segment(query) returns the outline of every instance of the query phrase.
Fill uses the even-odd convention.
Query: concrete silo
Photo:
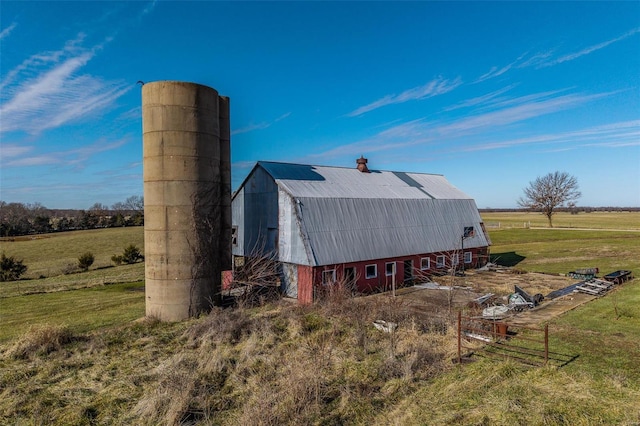
[[[221,271],[228,268],[231,260],[230,183],[229,99],[218,95],[217,90],[197,84],[171,81],[159,81],[145,84],[142,89],[144,192],[145,206],[145,276],[146,314],[168,322],[182,320],[208,310],[220,301]]]

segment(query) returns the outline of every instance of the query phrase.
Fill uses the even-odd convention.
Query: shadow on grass
[[[502,253],[493,253],[490,257],[490,261],[499,265],[508,267],[512,267],[518,264],[523,261],[527,257],[519,255],[515,252],[506,252]]]

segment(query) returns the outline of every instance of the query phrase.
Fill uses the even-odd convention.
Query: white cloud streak
[[[59,151],[30,156],[22,157],[21,156],[31,151],[33,149],[25,147],[22,151],[19,147],[13,146],[12,156],[5,156],[3,146],[2,167],[24,167],[48,165],[53,165],[72,166],[80,169],[84,163],[94,155],[116,149],[127,143],[128,139],[123,139],[112,142],[107,142],[103,140],[96,141],[92,145],[65,151]],[[7,161],[8,157],[21,157],[14,159]]]
[[[621,36],[615,38],[592,46],[588,47],[577,52],[565,55],[558,58],[549,62],[547,62],[541,65],[543,67],[551,66],[576,59],[606,47],[614,43],[625,39],[635,34],[640,32],[640,27],[638,27],[629,31]]]
[[[516,84],[512,84],[496,91],[488,93],[484,95],[466,100],[445,108],[444,107],[444,111],[450,111],[462,108],[472,107],[474,106],[481,105],[493,100],[499,96],[503,94],[516,87]]]
[[[562,91],[549,91],[500,101],[492,104],[490,110],[484,109],[449,122],[430,122],[420,119],[397,125],[376,134],[371,138],[338,147],[309,157],[314,158],[340,157],[358,155],[364,152],[395,151],[402,147],[415,146],[450,145],[460,138],[468,150],[507,148],[512,144],[501,145],[498,143],[480,148],[471,145],[474,137],[485,137],[500,133],[510,126],[532,119],[583,105],[594,100],[608,96],[613,93],[601,93],[592,95],[572,94],[559,95]]]
[[[493,78],[497,77],[505,73],[514,67],[518,65],[518,63],[526,56],[526,52],[511,63],[499,69],[496,66],[492,67],[490,71],[478,78],[475,83],[480,82]]]
[[[29,152],[33,150],[33,147],[29,146],[24,146],[13,144],[2,144],[0,147],[0,162],[3,159],[15,157],[20,156]]]
[[[450,80],[441,78],[437,78],[424,85],[409,89],[397,95],[387,95],[369,104],[362,106],[347,114],[347,116],[352,117],[358,116],[382,107],[394,104],[404,103],[409,101],[420,100],[429,98],[447,93],[453,90],[462,84],[461,78]]]
[[[79,46],[85,37],[80,33],[75,39],[68,41],[61,50],[33,55],[8,73],[0,85],[3,103],[0,107],[2,118],[2,125],[0,132],[19,131],[36,134],[48,129],[81,119],[92,113],[107,109],[113,102],[132,88],[122,82],[109,82],[87,74],[80,74],[81,69],[102,49],[103,43],[88,49]]]
[[[11,32],[16,28],[18,24],[15,22],[13,22],[10,26],[4,29],[0,32],[0,41],[3,40],[10,35]]]
[[[479,77],[475,82],[476,83],[500,76],[510,70],[516,68],[520,69],[529,67],[542,68],[554,66],[566,62],[571,61],[604,48],[612,44],[623,40],[640,32],[640,27],[633,29],[618,37],[590,46],[579,51],[561,56],[553,60],[554,50],[539,52],[528,57],[528,53],[524,53],[513,62],[501,68],[494,66],[486,73]]]
[[[463,151],[483,151],[509,148],[522,145],[545,144],[574,143],[578,143],[583,146],[620,147],[640,145],[640,120],[632,120],[630,121],[613,123],[577,130],[552,134],[543,134],[524,138],[512,139],[493,143],[470,146],[463,149]]]
[[[232,130],[231,133],[232,136],[235,135],[246,133],[258,130],[262,130],[267,128],[280,121],[290,116],[292,112],[288,112],[269,122],[264,122],[253,124],[253,123],[241,128]]]

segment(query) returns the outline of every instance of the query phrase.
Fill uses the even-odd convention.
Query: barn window
[[[336,274],[335,270],[326,270],[322,272],[322,283],[325,285],[330,285],[335,283],[336,281]]]
[[[464,255],[464,263],[471,263],[472,261],[472,252],[465,252]]]
[[[238,243],[238,227],[236,226],[232,226],[232,237],[231,235],[232,242],[232,246],[237,247]]]
[[[444,255],[440,255],[436,257],[436,266],[437,268],[441,268],[445,267],[445,257]]]
[[[458,253],[456,253],[451,256],[451,264],[454,265],[454,266],[459,264],[459,257]]]
[[[469,227],[464,227],[464,235],[463,233],[464,238],[466,238],[473,237],[475,234],[473,225]]]
[[[428,257],[423,257],[425,258],[421,258],[420,265],[420,269],[422,270],[426,270],[430,269],[430,258]]]
[[[377,277],[377,265],[375,264],[371,264],[373,265],[367,265],[365,269],[365,275],[367,279],[373,278]]]
[[[391,276],[395,274],[395,262],[389,262],[385,264],[386,272],[386,276]]]

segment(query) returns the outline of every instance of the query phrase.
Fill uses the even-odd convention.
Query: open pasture
[[[640,212],[597,212],[572,214],[567,212],[558,212],[553,217],[553,228],[560,228],[606,229],[629,230],[636,230],[640,231]],[[482,212],[481,215],[484,221],[485,225],[489,230],[501,228],[512,228],[537,227],[548,228],[548,222],[546,217],[540,213],[532,212]]]
[[[134,244],[143,251],[144,245],[144,234],[143,227],[129,227],[76,231],[0,239],[0,252],[4,252],[8,256],[13,256],[19,259],[23,259],[28,268],[24,278],[54,277],[62,274],[68,265],[77,265],[79,256],[87,252],[92,252],[96,259],[90,270],[102,268],[112,265],[111,258],[114,254],[121,254],[124,248],[130,244]],[[143,276],[135,279],[142,279]]]
[[[492,243],[491,251],[493,260],[501,264],[532,272],[565,273],[578,268],[598,267],[602,274],[620,269],[629,269],[640,272],[640,212],[594,212],[575,215],[560,213],[554,216],[554,229],[549,228],[543,215],[535,213],[482,213],[485,225],[501,223],[500,228],[487,226]],[[531,221],[531,228],[524,228],[523,223]]]
[[[137,320],[144,315],[143,283],[130,277],[143,273],[143,264],[97,269],[84,273],[0,284],[0,424],[176,424],[187,420],[196,424],[301,423],[382,424],[639,424],[640,350],[638,346],[640,279],[625,283],[611,293],[565,314],[550,323],[550,343],[552,350],[575,358],[562,368],[533,369],[509,362],[482,360],[459,368],[450,362],[455,352],[455,334],[450,326],[441,328],[403,316],[399,299],[386,297],[351,299],[301,308],[287,303],[267,304],[259,308],[216,310],[210,315],[182,323],[168,324]],[[517,268],[530,271],[563,272],[580,267],[597,266],[604,271],[618,269],[640,270],[639,232],[489,228],[493,252]],[[141,248],[142,228],[125,228],[118,238],[113,230],[85,231],[73,234],[74,245],[94,246],[104,239],[120,239],[101,252],[108,258],[133,241],[129,232],[139,233]],[[50,243],[47,238],[30,241],[30,251],[17,252],[27,263],[56,262],[52,252],[37,246]],[[400,323],[396,338],[381,334],[371,327],[371,319],[389,318]],[[48,326],[52,345],[19,355],[38,335],[39,327]]]

